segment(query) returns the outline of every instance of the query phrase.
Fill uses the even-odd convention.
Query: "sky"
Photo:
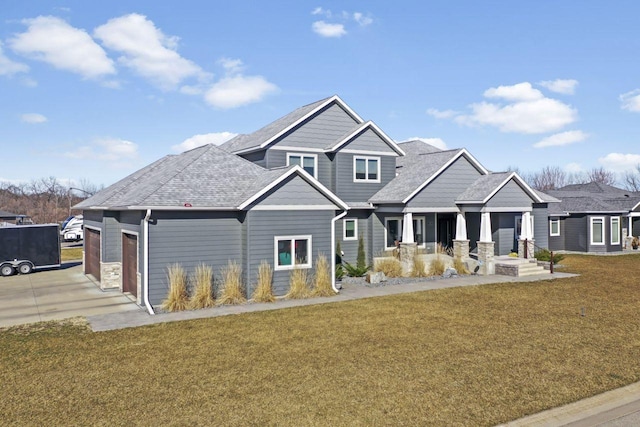
[[[159,1],[0,0],[0,181],[19,183],[51,176],[71,185],[83,182],[107,186],[159,158],[207,143],[219,144],[237,134],[253,132],[301,106],[337,94],[365,120],[371,120],[396,142],[420,138],[441,148],[467,148],[486,168],[498,172],[514,167],[527,174],[554,165],[571,174],[599,167],[621,174],[640,164],[640,2],[576,0],[496,1],[244,1]]]

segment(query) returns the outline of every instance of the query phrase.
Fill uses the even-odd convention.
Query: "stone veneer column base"
[[[531,239],[528,239],[527,242],[528,249],[527,251],[528,259],[530,259],[534,258],[535,250],[535,240]],[[518,257],[520,258],[524,258],[524,248],[525,240],[521,239],[518,239]]]
[[[453,240],[453,244],[454,258],[457,259],[463,260],[469,257],[469,240]]]
[[[101,262],[100,271],[101,278],[100,283],[100,288],[104,290],[106,289],[121,288],[121,275],[122,267],[120,262],[113,262],[109,263],[105,262]]]
[[[402,266],[403,275],[408,275],[413,269],[414,263],[414,259],[416,254],[417,248],[417,243],[404,243],[400,242],[400,259]]]
[[[491,275],[495,274],[494,248],[495,242],[483,242],[477,241],[478,253],[478,259],[481,264],[477,274],[484,275]]]

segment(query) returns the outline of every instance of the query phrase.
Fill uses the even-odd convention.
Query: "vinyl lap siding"
[[[532,210],[532,215],[534,218],[534,233],[535,245],[541,248],[549,248],[549,223],[548,210],[546,206],[534,206]]]
[[[267,196],[258,200],[255,205],[259,206],[290,205],[334,205],[334,203],[298,175],[293,175],[279,185],[277,189],[272,190]]]
[[[356,210],[352,211],[349,211],[348,215],[336,222],[336,240],[340,242],[342,251],[345,253],[343,260],[353,265],[356,265],[357,257],[357,251],[359,240],[344,240],[344,231],[343,227],[345,219],[357,219],[357,229],[358,237],[363,236],[366,259],[366,263],[370,264],[373,256],[372,252],[370,224],[371,211],[361,211]]]
[[[516,208],[521,207],[530,207],[532,202],[531,198],[527,194],[517,183],[511,180],[494,195],[485,205],[489,207],[512,207]]]
[[[587,252],[588,242],[588,221],[586,215],[572,215],[563,221],[565,228],[560,231],[565,233],[565,249],[571,251],[576,251]]]
[[[167,267],[172,264],[178,263],[184,267],[188,274],[192,273],[198,264],[203,263],[212,267],[218,283],[221,269],[230,259],[242,264],[242,240],[241,225],[237,212],[153,212],[149,226],[149,297],[152,305],[159,305],[166,297],[169,286],[167,278]]]
[[[247,213],[248,231],[247,247],[248,251],[248,276],[250,280],[247,286],[248,295],[252,294],[254,290],[258,268],[262,260],[266,260],[274,269],[273,278],[273,286],[274,294],[280,296],[286,294],[289,288],[289,278],[291,270],[275,271],[274,237],[283,236],[312,235],[312,249],[313,265],[315,265],[317,255],[322,252],[329,260],[331,252],[331,220],[335,215],[335,211],[304,211],[300,212],[286,211],[250,211]],[[313,269],[309,269],[309,274],[313,274]]]
[[[121,226],[118,217],[118,212],[112,211],[105,211],[103,221],[104,229],[102,243],[104,251],[102,257],[102,261],[107,262],[121,262],[122,255],[121,242]]]
[[[340,148],[341,149],[381,152],[388,153],[395,156],[395,151],[379,136],[372,129],[367,129],[352,140],[352,141]]]
[[[381,159],[380,183],[358,182],[354,182],[354,158],[355,154],[338,152],[335,157],[334,166],[336,170],[336,184],[335,192],[338,197],[346,202],[366,202],[377,192],[395,177],[395,157],[391,156],[379,156]]]

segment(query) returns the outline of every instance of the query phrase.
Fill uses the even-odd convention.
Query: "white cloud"
[[[26,123],[33,124],[37,124],[46,122],[49,120],[44,115],[36,113],[27,113],[21,115],[21,121]]]
[[[173,89],[186,79],[192,77],[207,80],[210,76],[196,64],[191,61],[180,56],[176,50],[179,38],[172,36],[167,36],[143,15],[133,13],[109,20],[106,24],[98,27],[94,30],[94,36],[100,40],[105,47],[123,54],[117,60],[122,64],[130,68],[162,89],[166,90]]]
[[[485,102],[476,103],[469,105],[473,113],[466,115],[458,115],[453,119],[458,123],[469,126],[480,125],[494,126],[503,132],[509,132],[531,134],[554,132],[577,120],[577,111],[566,104],[551,98],[544,97],[540,91],[531,87],[530,83],[526,82],[510,86],[502,86],[485,91],[484,96],[490,98],[499,98],[508,101],[506,104]]]
[[[405,140],[407,141],[401,141],[404,142],[418,140],[433,146],[442,150],[446,150],[447,148],[446,143],[440,138],[428,138],[416,137],[412,137]]]
[[[438,119],[446,119],[451,118],[459,114],[458,113],[458,112],[451,110],[440,110],[432,108],[429,108],[426,113]]]
[[[586,139],[589,135],[582,131],[578,130],[574,130],[572,131],[567,131],[555,134],[545,138],[538,142],[533,145],[533,147],[538,148],[567,145],[575,143],[580,142]]]
[[[542,81],[538,83],[540,85],[548,89],[553,92],[570,95],[574,94],[575,90],[578,85],[578,81],[573,79],[555,79],[557,80],[546,81]]]
[[[622,103],[621,108],[632,112],[640,112],[640,88],[635,90],[631,91],[621,95],[619,98]]]
[[[244,70],[244,66],[243,62],[239,59],[223,58],[218,61],[222,66],[228,74],[235,74],[239,73]]]
[[[246,76],[238,75],[223,78],[214,84],[205,94],[205,100],[212,106],[223,109],[229,109],[260,101],[266,96],[277,91],[278,87],[269,82],[261,76]]]
[[[180,144],[172,146],[172,150],[176,152],[181,152],[189,150],[205,145],[209,144],[220,145],[225,142],[236,136],[238,134],[225,131],[216,133],[200,134],[195,135],[185,140]]]
[[[618,172],[622,172],[636,169],[637,166],[640,165],[640,154],[630,154],[614,153],[610,153],[605,156],[598,159],[598,162],[602,165],[607,169],[612,170]]]
[[[569,163],[564,166],[564,170],[568,173],[576,174],[584,171],[583,167],[578,163],[574,162],[570,162],[572,163]]]
[[[324,9],[321,7],[317,7],[310,13],[313,15],[322,15],[326,13]],[[328,11],[329,13],[330,15],[330,11]]]
[[[373,19],[367,16],[365,16],[360,12],[355,12],[353,15],[353,19],[360,25],[364,27],[369,25],[373,23]]]
[[[73,27],[63,20],[52,16],[39,16],[39,17],[21,21],[29,27],[26,32],[17,35],[9,41],[9,45],[13,51],[24,56],[45,62],[59,69],[76,73],[86,78],[96,78],[117,73],[112,61],[106,53],[84,30]]]
[[[29,71],[29,67],[25,64],[17,62],[11,60],[4,54],[2,46],[2,42],[0,40],[0,75],[4,75],[11,76],[17,73],[25,73]]]
[[[65,157],[76,159],[99,160],[111,162],[115,164],[128,160],[134,159],[138,157],[138,146],[133,142],[117,138],[101,138],[93,141],[88,145],[79,147],[73,151],[64,153]]]
[[[312,28],[315,33],[323,37],[333,37],[338,38],[343,36],[347,34],[343,24],[335,24],[327,23],[323,21],[317,21],[312,24]]]

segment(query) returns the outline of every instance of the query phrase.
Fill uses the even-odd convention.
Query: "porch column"
[[[402,241],[400,244],[400,260],[402,265],[403,275],[408,275],[413,269],[415,256],[416,256],[417,245],[414,241],[414,234],[412,213],[408,212],[404,214],[402,230]]]
[[[535,245],[533,237],[533,231],[531,225],[531,216],[530,212],[523,212],[521,222],[521,233],[518,240],[518,258],[524,258],[525,248],[524,250],[525,240],[527,243],[527,254],[528,258],[533,258],[535,250]]]
[[[477,243],[478,247],[478,260],[480,264],[479,274],[486,275],[490,275],[495,273],[494,250],[494,243],[492,240],[490,212],[483,212],[481,215],[480,239]]]
[[[404,214],[402,230],[402,243],[414,243],[414,235],[413,224],[412,213],[408,212]]]
[[[456,220],[456,234],[455,238],[453,242],[454,248],[454,258],[463,260],[469,257],[469,241],[467,237],[466,221],[465,216],[463,212],[458,212]]]

